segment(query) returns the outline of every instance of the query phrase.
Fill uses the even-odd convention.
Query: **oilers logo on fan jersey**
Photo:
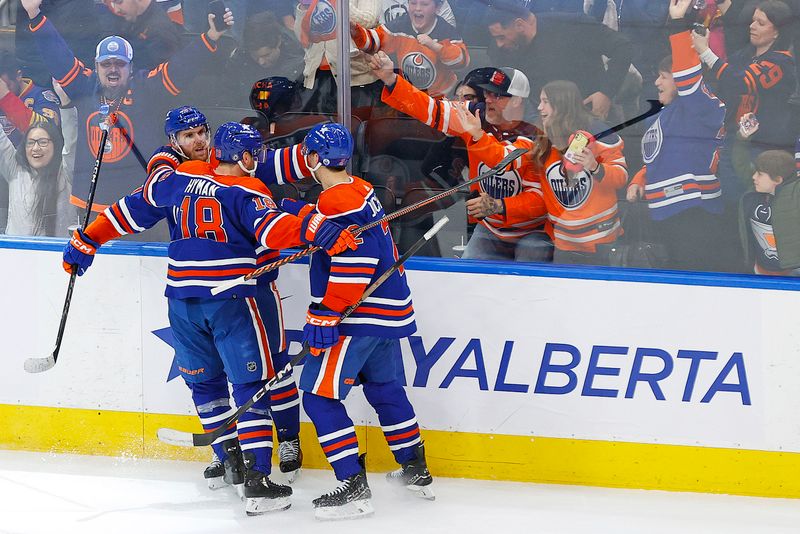
[[[517,170],[511,169],[496,174],[486,179],[480,181],[480,189],[493,198],[500,199],[517,195],[522,191],[522,185],[520,176]],[[490,169],[485,163],[481,162],[478,166],[478,175],[485,172]]]
[[[319,0],[315,7],[310,20],[310,27],[312,35],[313,34],[321,35],[333,33],[335,29],[336,17],[334,9],[330,2],[326,0]]]
[[[562,206],[568,209],[574,209],[579,207],[584,204],[591,194],[593,183],[591,176],[586,172],[582,170],[569,177],[566,170],[560,161],[559,161],[547,167],[546,177],[555,198]]]
[[[405,78],[420,90],[426,90],[430,88],[436,79],[436,68],[433,62],[425,55],[418,52],[404,55],[401,62],[401,69]]]
[[[663,134],[661,126],[661,117],[659,116],[647,130],[642,138],[642,154],[644,163],[649,164],[653,162],[659,154],[663,143]]]

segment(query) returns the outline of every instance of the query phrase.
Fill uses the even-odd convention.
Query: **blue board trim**
[[[800,291],[800,278],[741,274],[709,273],[601,267],[480,261],[438,258],[412,257],[406,264],[407,268],[418,271],[443,272],[455,272],[469,274],[525,276],[568,279],[599,280],[713,287]],[[167,257],[167,243],[112,241],[101,247],[99,254],[163,257]],[[67,240],[60,238],[35,238],[0,236],[0,249],[10,249],[52,251],[62,251]],[[297,263],[308,263],[305,258]],[[285,252],[281,255],[287,255],[292,252]]]

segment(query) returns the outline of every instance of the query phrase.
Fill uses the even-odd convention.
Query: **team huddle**
[[[63,254],[64,270],[82,275],[91,266],[96,251],[105,241],[143,231],[166,219],[170,233],[166,296],[178,368],[188,387],[205,431],[213,431],[234,413],[229,391],[236,407],[246,404],[289,362],[281,305],[276,283],[277,269],[214,295],[211,288],[277,260],[281,249],[308,245],[321,248],[310,259],[311,298],[302,337],[310,350],[297,384],[303,392],[302,405],[315,427],[319,442],[341,485],[313,501],[317,519],[337,519],[372,515],[371,495],[353,424],[342,402],[355,384],[363,386],[365,397],[377,412],[386,440],[400,468],[387,474],[387,480],[428,500],[434,497],[416,416],[399,379],[400,340],[417,330],[410,292],[403,269],[397,269],[346,318],[343,313],[360,300],[366,289],[395,264],[398,254],[386,223],[357,234],[354,229],[384,218],[384,211],[371,185],[345,171],[355,145],[349,131],[342,125],[329,123],[313,126],[301,144],[281,149],[265,149],[261,135],[253,127],[229,121],[218,128],[212,141],[206,117],[196,108],[185,106],[167,112],[164,131],[170,143],[157,149],[149,161],[144,185],[106,208],[89,226],[75,231]],[[299,438],[299,396],[294,377],[288,373],[253,404],[212,446],[215,458],[204,473],[211,489],[233,484],[243,497],[248,516],[289,509],[292,488],[270,480],[274,422],[279,444],[280,470],[293,482],[303,462]],[[324,188],[315,206],[287,198],[275,204],[266,185],[301,179],[310,176]]]

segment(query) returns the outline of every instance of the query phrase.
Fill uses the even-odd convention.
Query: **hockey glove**
[[[323,249],[331,256],[341,253],[348,249],[356,250],[357,246],[355,238],[350,231],[342,228],[336,224],[328,220],[325,216],[318,213],[312,213],[305,216],[302,222],[301,231],[301,239],[306,243],[310,243]]]
[[[95,253],[100,244],[86,236],[83,230],[77,228],[68,244],[64,248],[62,265],[65,271],[71,274],[74,266],[77,271],[78,276],[82,276],[91,265],[93,261]]]
[[[307,311],[306,322],[303,329],[303,341],[308,343],[311,354],[318,357],[325,349],[335,345],[339,339],[338,324],[342,315],[332,310],[324,309],[320,309],[318,305],[312,304]]]
[[[280,201],[280,209],[285,212],[289,213],[302,218],[309,214],[315,209],[315,205],[289,198],[285,198]]]

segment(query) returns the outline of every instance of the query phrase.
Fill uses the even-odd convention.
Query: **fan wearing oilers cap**
[[[173,169],[166,150],[156,154],[153,168],[144,186],[109,209],[84,232],[78,232],[64,252],[64,264],[76,264],[80,275],[91,265],[94,250],[111,232],[142,231],[149,220],[159,216],[172,218],[166,292],[177,367],[190,390],[203,424],[210,429],[228,414],[228,380],[237,406],[251,399],[286,361],[279,296],[275,284],[277,270],[214,296],[209,289],[278,258],[279,249],[314,244],[330,255],[358,246],[351,233],[317,212],[299,217],[278,210],[263,182],[253,177],[263,145],[259,132],[247,125],[232,122],[224,124],[215,132],[212,161],[189,159]],[[248,516],[289,508],[292,488],[271,482],[272,428],[275,410],[292,408],[290,396],[296,396],[296,387],[286,378],[239,419],[237,428],[225,435],[215,451],[225,465],[215,473],[230,483],[242,482]],[[185,133],[205,132],[205,118],[193,107],[174,109],[167,117],[166,133],[177,130],[173,135],[184,154],[203,155],[199,143],[183,143]],[[282,426],[287,426],[278,416],[276,420],[280,436]],[[294,432],[299,431],[295,411]],[[237,461],[240,446],[243,465]]]
[[[397,270],[347,318],[340,323],[342,312],[359,300],[367,287],[391,267],[398,257],[388,224],[384,223],[358,234],[358,248],[333,256],[316,254],[311,258],[310,275],[312,302],[308,309],[303,338],[310,348],[299,382],[305,411],[314,424],[321,445],[341,484],[337,489],[314,500],[315,516],[321,520],[354,518],[372,514],[371,491],[367,482],[363,455],[359,455],[358,442],[352,422],[342,402],[354,385],[362,385],[365,397],[377,413],[387,441],[400,468],[386,475],[390,483],[407,488],[424,498],[433,499],[432,478],[427,468],[422,440],[414,411],[397,376],[401,339],[416,332],[415,316],[406,277],[402,269]],[[384,210],[371,185],[360,178],[349,175],[345,168],[353,152],[353,137],[342,124],[321,124],[312,128],[303,141],[303,155],[315,179],[323,189],[315,206],[286,198],[280,203],[283,209],[299,216],[322,215],[344,227],[360,227],[384,218]]]
[[[89,181],[96,157],[101,136],[100,123],[105,120],[98,110],[101,105],[108,105],[113,123],[105,146],[101,175],[98,181],[93,211],[100,212],[133,189],[139,182],[135,179],[147,164],[146,156],[162,143],[157,133],[169,100],[178,95],[200,72],[217,69],[225,59],[217,50],[216,43],[233,20],[229,12],[225,15],[224,24],[209,15],[209,30],[152,71],[134,69],[135,52],[128,41],[118,36],[108,36],[97,44],[94,66],[86,66],[76,58],[56,29],[40,11],[41,0],[23,0],[22,4],[30,19],[30,29],[51,75],[77,107],[79,124],[72,203],[85,208],[89,187]]]

